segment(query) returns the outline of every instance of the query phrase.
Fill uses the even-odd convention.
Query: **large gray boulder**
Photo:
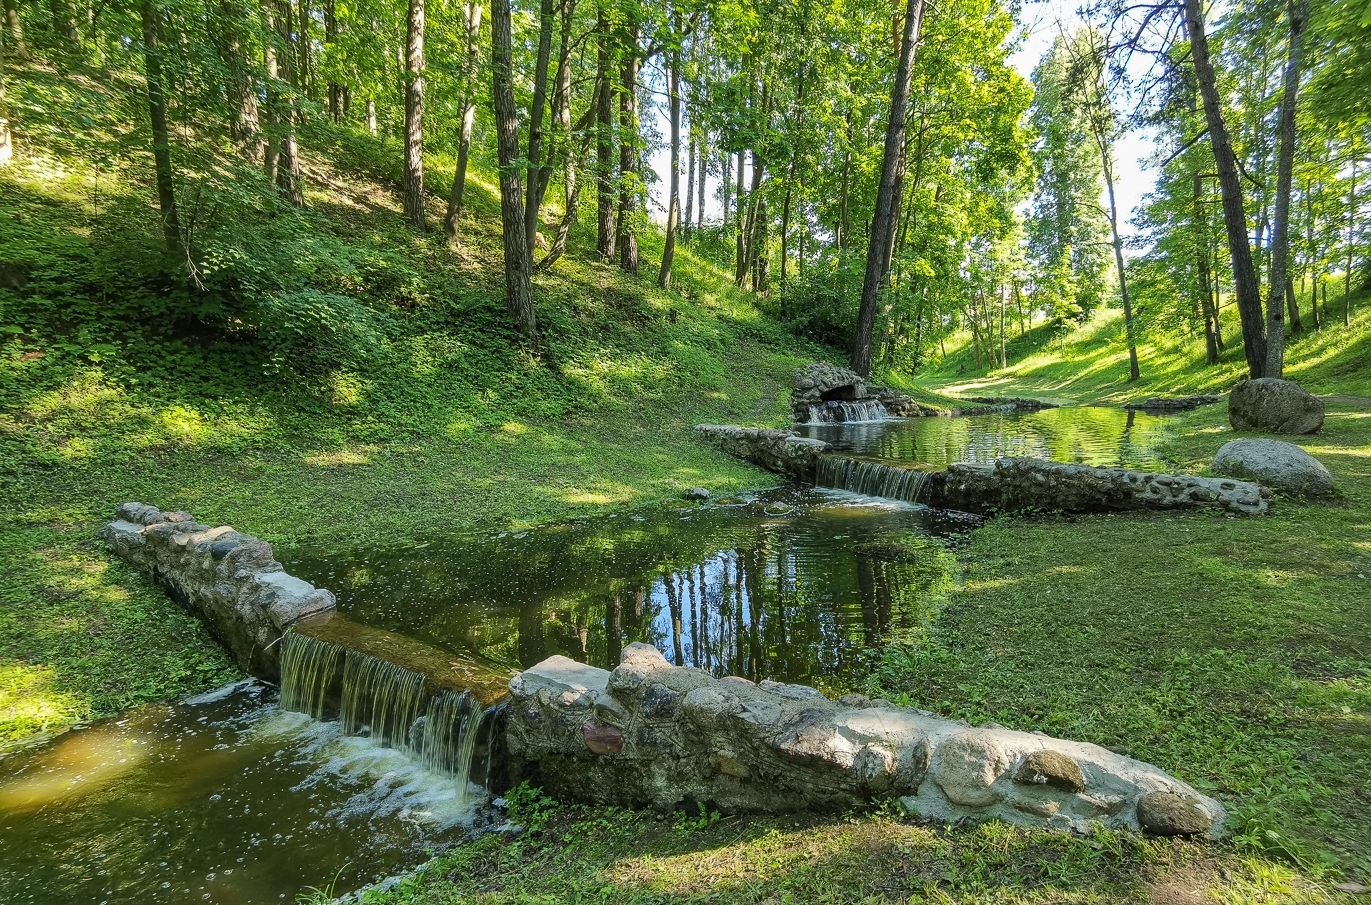
[[[1289,492],[1317,496],[1330,495],[1334,490],[1334,483],[1331,475],[1321,462],[1293,444],[1270,439],[1243,439],[1228,442],[1220,448],[1213,461],[1211,468],[1216,473],[1254,480],[1264,485]]]
[[[1276,378],[1261,378],[1241,382],[1229,392],[1229,413],[1230,423],[1234,430],[1303,435],[1317,432],[1323,424],[1325,410],[1324,403],[1294,382]]]

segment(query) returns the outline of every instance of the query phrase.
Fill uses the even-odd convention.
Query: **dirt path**
[[[1348,395],[1329,395],[1320,397],[1325,403],[1343,405],[1366,410],[1371,410],[1371,397]]]

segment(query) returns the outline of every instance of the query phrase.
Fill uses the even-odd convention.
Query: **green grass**
[[[1228,344],[1217,367],[1205,364],[1203,335],[1169,335],[1159,329],[1141,335],[1138,348],[1141,377],[1135,384],[1128,381],[1128,359],[1121,311],[1105,308],[1077,328],[1062,333],[1049,324],[1040,324],[1022,336],[1014,334],[1007,345],[1008,369],[977,369],[968,337],[958,337],[944,360],[914,377],[896,377],[896,384],[964,395],[1008,395],[1015,391],[1050,400],[1116,402],[1153,396],[1225,391],[1247,374],[1239,322],[1230,308],[1223,320],[1223,332]],[[1319,394],[1371,395],[1371,306],[1366,292],[1354,296],[1351,328],[1342,325],[1340,301],[1335,304],[1336,316],[1325,317],[1323,330],[1313,331],[1306,298],[1301,298],[1306,330],[1289,338],[1285,375]]]

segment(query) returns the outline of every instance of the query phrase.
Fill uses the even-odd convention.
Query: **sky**
[[[1061,30],[1071,31],[1081,23],[1075,4],[1079,0],[1041,0],[1026,3],[1020,14],[1022,45],[1010,58],[1011,65],[1027,79],[1039,61]],[[1131,223],[1133,211],[1155,185],[1156,173],[1143,166],[1143,160],[1152,150],[1151,137],[1135,129],[1124,136],[1115,147],[1115,190],[1119,208],[1120,230],[1125,238],[1137,233]],[[649,214],[655,222],[664,223],[670,164],[668,147],[662,146],[651,154],[649,164],[658,177],[650,189]],[[719,217],[721,205],[715,195],[718,183],[716,176],[709,181],[706,217]],[[655,106],[655,121],[652,125],[664,139],[670,133],[663,103]],[[686,184],[682,176],[681,192],[684,196]],[[750,165],[745,172],[750,176]],[[1102,194],[1101,203],[1107,203]]]

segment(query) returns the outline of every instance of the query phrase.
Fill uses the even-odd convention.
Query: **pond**
[[[1002,457],[1036,457],[1055,461],[1102,466],[1120,466],[1150,470],[1166,470],[1169,464],[1156,453],[1156,447],[1169,431],[1167,417],[1113,408],[1076,406],[1021,413],[1000,413],[963,417],[899,418],[850,424],[806,424],[795,427],[803,435],[830,442],[836,452],[944,467],[954,462],[988,463]]]
[[[442,536],[396,548],[297,549],[277,552],[288,571],[337,593],[340,610],[355,621],[508,669],[524,668],[554,654],[611,668],[625,645],[639,640],[656,645],[671,662],[725,675],[805,683],[835,694],[859,686],[889,641],[918,641],[956,577],[955,544],[979,522],[973,517],[833,490],[789,487],[699,505],[682,503],[487,537]],[[482,790],[427,770],[405,755],[275,705],[275,690],[251,680],[177,704],[142,708],[0,760],[0,901],[10,905],[217,902],[238,905],[290,901],[306,886],[326,886],[339,871],[338,890],[352,889],[414,865],[435,848],[461,839],[481,811]],[[806,426],[801,430],[834,443],[841,453],[934,465],[1024,454],[1107,465],[1159,466],[1151,447],[1165,432],[1163,419],[1109,409],[1059,409],[1030,414]]]

